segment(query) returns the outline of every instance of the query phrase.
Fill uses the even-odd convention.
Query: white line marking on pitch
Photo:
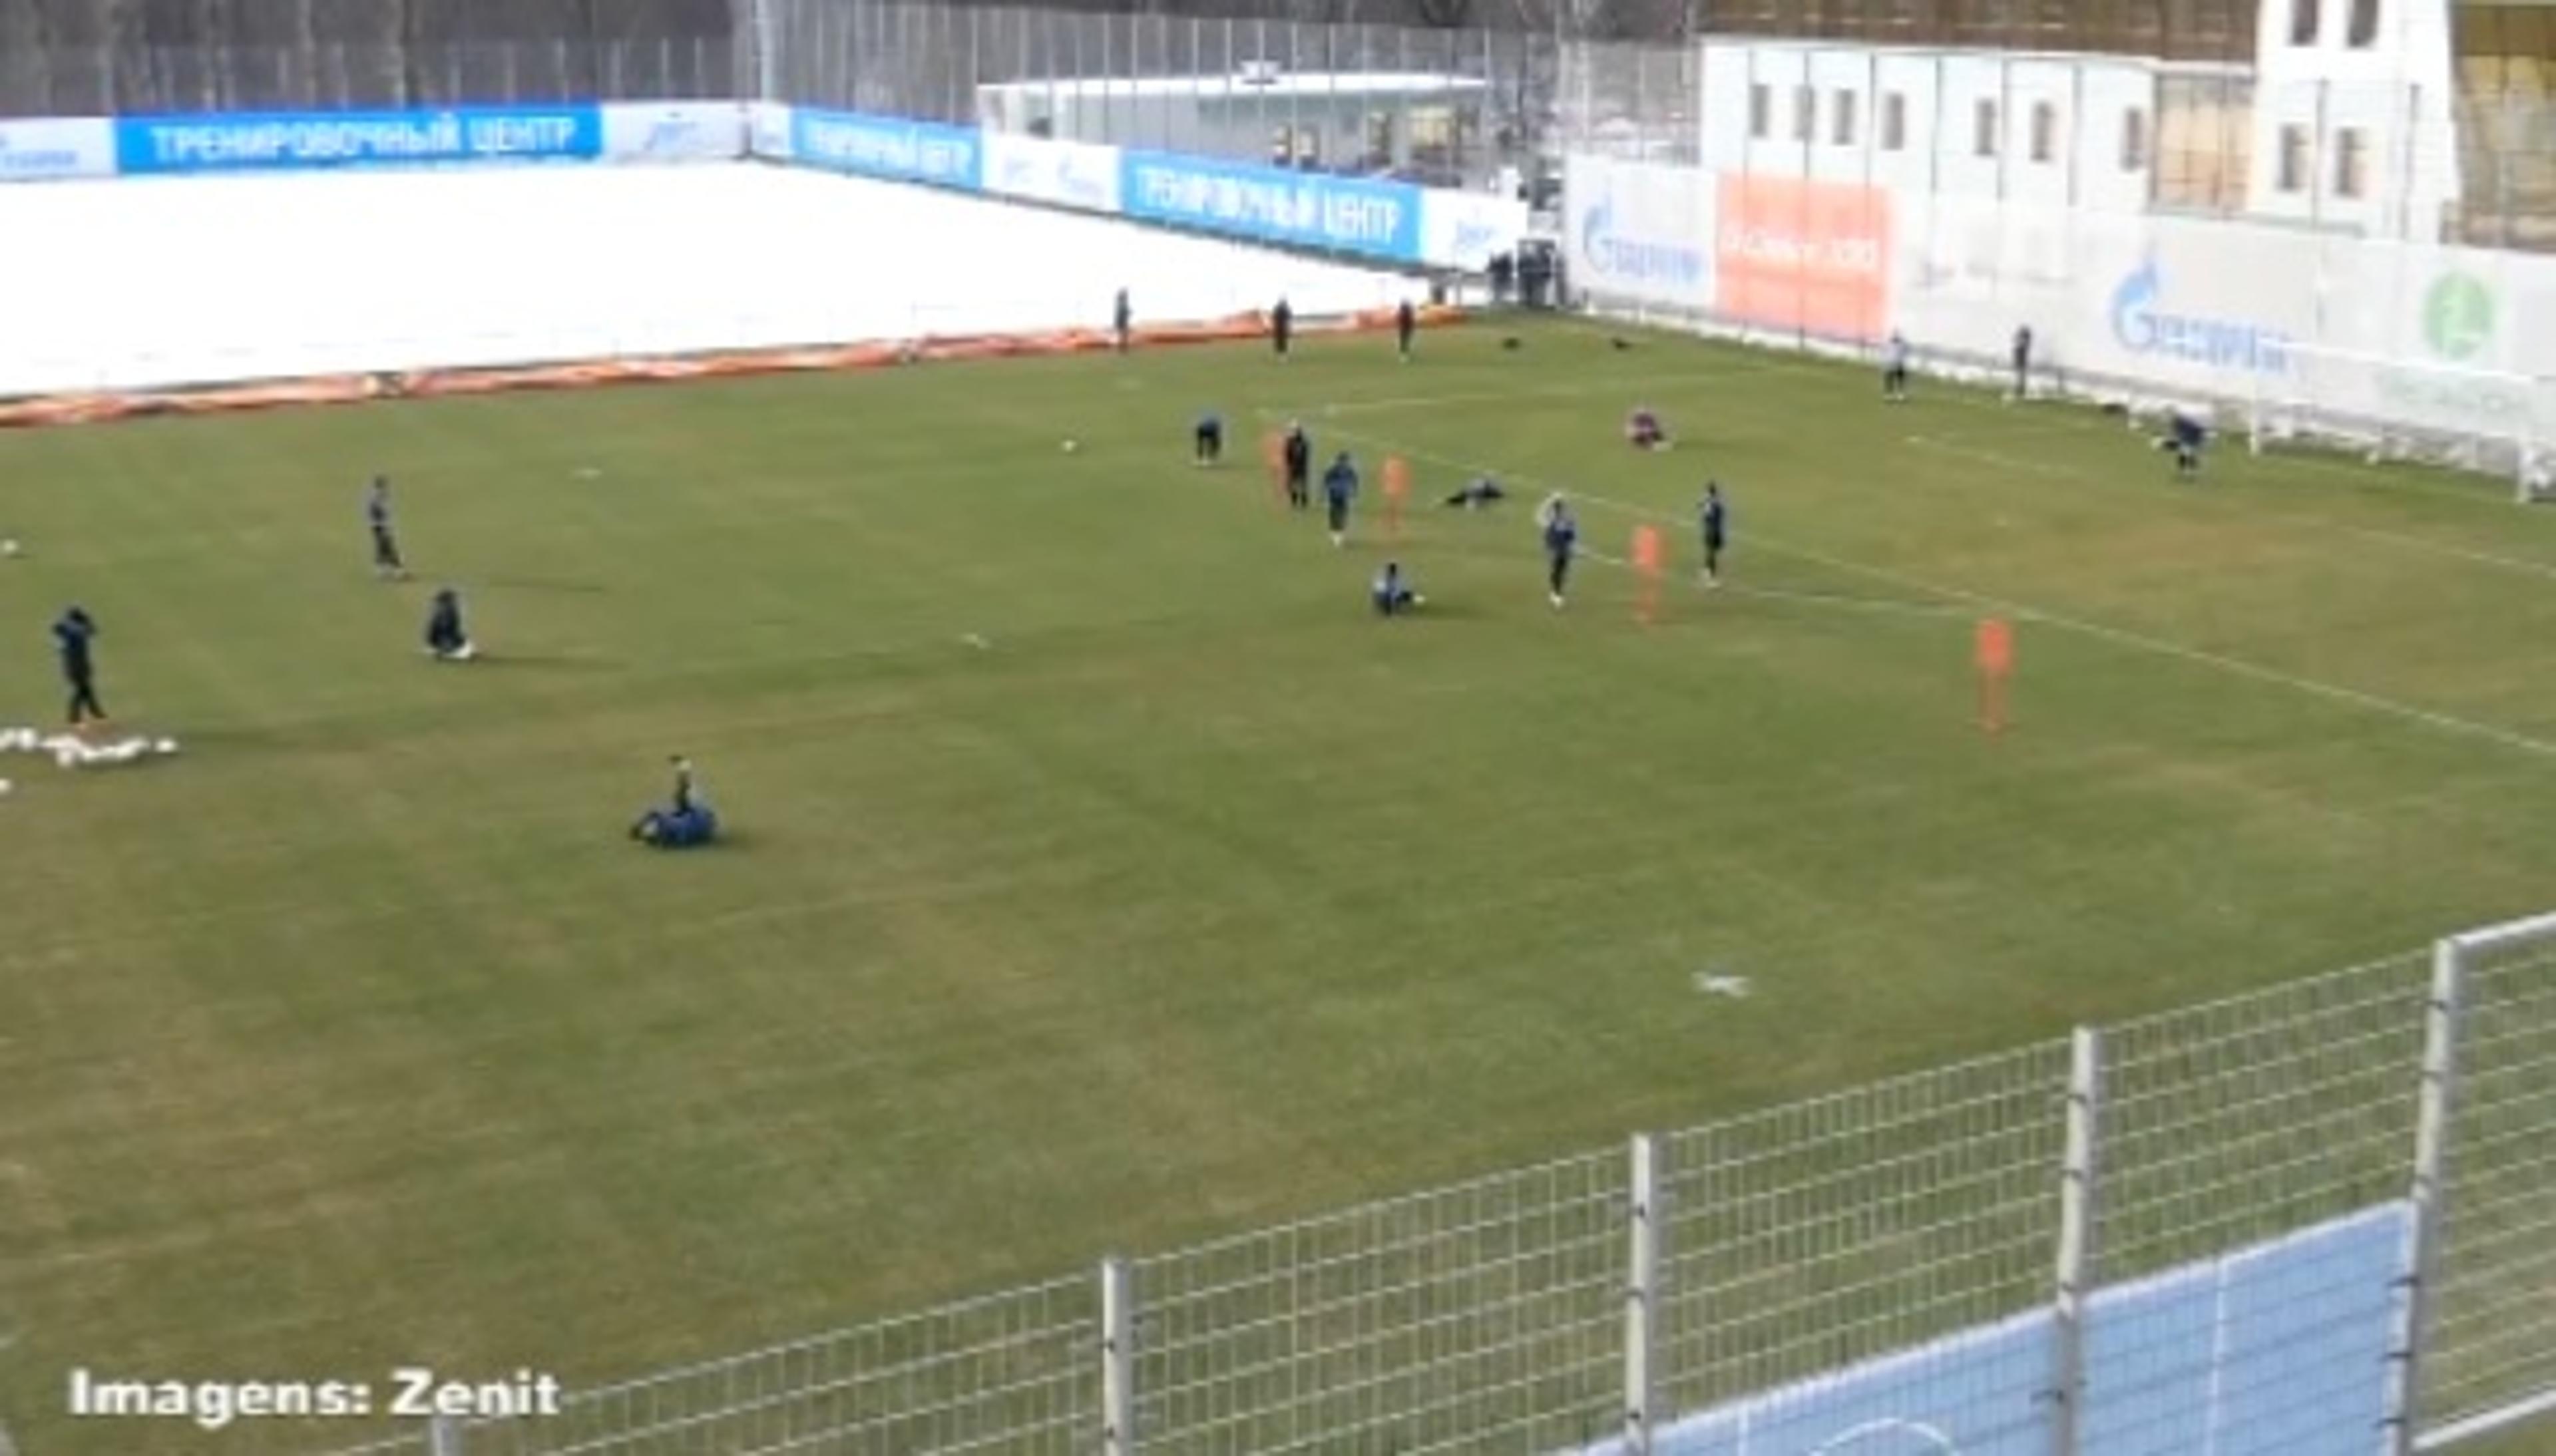
[[[2058,628],[2103,641],[2197,665],[2432,727],[2438,731],[2476,738],[2542,757],[2556,758],[2556,742],[2486,724],[2137,632],[2078,618],[2025,603],[1935,582],[1753,534],[1750,539],[1765,549],[1842,572]],[[1489,467],[1354,431],[1339,431],[1374,447],[1470,473],[1491,475],[1533,488],[1563,489],[1550,482],[1522,474],[1505,474]],[[1681,519],[1642,505],[1576,490],[1563,490],[1569,498],[1603,506],[1636,518],[1675,524]]]

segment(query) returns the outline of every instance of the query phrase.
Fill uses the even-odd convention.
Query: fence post
[[[2465,967],[2464,947],[2459,937],[2447,937],[2435,944],[2430,993],[2427,1005],[2410,1205],[2409,1253],[2396,1361],[2395,1407],[2389,1418],[2388,1450],[2395,1456],[2413,1452],[2418,1437],[2421,1357],[2429,1332],[2434,1277],[2445,1210],[2448,1144],[2457,1073],[2457,1055]]]
[[[1631,1194],[1629,1210],[1629,1260],[1625,1309],[1625,1450],[1628,1456],[1650,1456],[1654,1434],[1655,1359],[1660,1288],[1659,1272],[1666,1225],[1663,1144],[1654,1134],[1636,1134],[1631,1141]]]
[[[1133,1332],[1133,1291],[1130,1268],[1124,1259],[1112,1257],[1103,1260],[1100,1271],[1102,1330],[1102,1456],[1134,1456],[1137,1446],[1134,1430]]]
[[[430,1456],[463,1456],[463,1438],[462,1427],[457,1417],[446,1415],[435,1417],[428,1431],[428,1447]]]
[[[2091,1307],[2097,1197],[2099,1192],[2103,1054],[2100,1031],[2079,1027],[2072,1036],[2056,1278],[2056,1367],[2054,1385],[2053,1450],[2057,1456],[2078,1456],[2082,1434],[2087,1315]]]

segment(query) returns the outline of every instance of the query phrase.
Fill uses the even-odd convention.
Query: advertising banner
[[[639,104],[606,104],[602,109],[602,153],[605,160],[647,163],[664,163],[737,160],[747,154],[747,128],[744,108],[735,102],[677,101]]]
[[[1112,214],[1120,210],[1120,158],[1117,148],[1000,133],[987,133],[982,137],[984,189],[992,193],[1074,210]]]
[[[1716,304],[1715,215],[1718,201],[1710,175],[1694,169],[1574,155],[1566,163],[1564,212],[1566,269],[1573,289],[1594,298],[1660,305],[1706,315]]]
[[[1528,208],[1523,200],[1488,193],[1430,189],[1422,194],[1420,260],[1429,266],[1476,274],[1485,272],[1492,256],[1513,251],[1529,229]]]
[[[793,108],[783,103],[750,102],[750,155],[758,160],[787,161],[792,159]]]
[[[116,171],[127,176],[370,167],[593,160],[601,155],[601,116],[596,106],[462,108],[424,112],[255,113],[118,118],[113,124]]]
[[[0,118],[0,182],[45,181],[113,176],[115,169],[114,125],[105,118]]]
[[[1124,215],[1140,221],[1208,231],[1273,245],[1344,253],[1396,263],[1416,263],[1420,260],[1421,189],[1404,183],[1344,178],[1153,152],[1129,151],[1121,153],[1121,202]]]
[[[881,180],[915,182],[969,191],[982,190],[984,146],[976,129],[855,113],[794,108],[789,116],[792,159],[805,165]]]
[[[1716,265],[1718,277],[1717,312],[1725,320],[1749,326],[1851,340],[1878,340],[1889,331],[1893,202],[1890,191],[1870,185],[1768,176],[1721,174],[1717,183]]]
[[[2254,393],[2258,376],[2269,393],[2296,372],[2291,345],[2315,341],[2321,333],[2319,281],[2325,245],[2315,236],[2200,220],[2120,218],[2118,225],[2080,235],[2087,266],[2077,275],[2076,303],[2063,342],[2070,367],[2105,377],[2240,399]]]
[[[2080,217],[2064,207],[1949,195],[1902,195],[1894,217],[1891,324],[1929,351],[1971,356],[1993,365],[2005,359],[2016,327],[2033,326],[2046,362],[2065,366],[2067,350],[2061,331],[2072,314],[2082,273],[2103,271],[2089,253],[2101,253],[2099,232],[2108,224],[2138,226],[2140,218]],[[2115,257],[2135,257],[2139,244],[2129,243]]]

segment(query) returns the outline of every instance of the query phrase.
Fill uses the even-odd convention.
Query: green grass
[[[2556,522],[2488,481],[2226,452],[2189,488],[2112,421],[1941,393],[1886,411],[1860,372],[1663,339],[1623,352],[1560,326],[1507,353],[1481,328],[1432,336],[1408,369],[1371,339],[1322,341],[1284,369],[1244,348],[328,410],[0,435],[0,524],[29,553],[0,565],[0,721],[48,722],[57,703],[43,625],[74,598],[102,619],[102,689],[124,722],[186,740],[179,760],[117,775],[0,760],[18,787],[0,811],[0,1418],[33,1455],[227,1448],[175,1429],[65,1423],[63,1373],[370,1377],[394,1362],[602,1380],[1528,1160],[2374,957],[2465,925],[2545,909],[2556,796]],[[1529,488],[1489,516],[1418,509],[1398,549],[1431,601],[1420,620],[1380,625],[1363,609],[1376,513],[1345,553],[1276,508],[1256,467],[1186,468],[1187,424],[1203,406],[1305,414],[1322,443],[1409,454],[1427,502],[1479,461]],[[1588,542],[1618,555],[1640,509],[1663,513],[1673,550],[1705,471],[1734,492],[1736,590],[1673,585],[1645,629],[1626,572],[1587,562],[1568,613],[1546,607],[1528,514],[1546,482],[1581,491]],[[677,748],[695,755],[734,836],[711,854],[651,855],[618,837]],[[2018,618],[2013,731],[1974,727],[1971,631],[1991,610]],[[415,653],[425,589],[460,585],[491,662],[437,669]],[[419,584],[368,578],[358,491],[391,470]],[[1632,456],[1614,428],[1639,399],[1685,434],[1673,453]],[[1754,978],[1744,1003],[1696,993],[1706,967]]]

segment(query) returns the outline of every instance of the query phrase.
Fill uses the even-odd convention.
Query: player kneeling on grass
[[[717,816],[698,790],[691,762],[680,754],[670,759],[675,773],[673,795],[666,807],[648,809],[629,830],[632,839],[659,848],[688,848],[707,844],[715,838],[718,828]]]
[[[469,640],[463,626],[457,592],[447,586],[434,593],[425,634],[426,650],[431,657],[442,662],[468,662],[475,658],[475,648]]]
[[[1665,449],[1670,441],[1656,414],[1644,406],[1635,410],[1628,416],[1625,426],[1626,439],[1636,448],[1648,450]]]
[[[1404,614],[1424,604],[1424,599],[1412,588],[1410,580],[1397,561],[1388,561],[1371,584],[1371,600],[1378,615],[1389,617]]]
[[[2178,407],[2170,414],[2167,433],[2154,441],[2156,449],[2173,454],[2177,476],[2195,476],[2199,472],[2201,452],[2208,439],[2208,428],[2197,416]]]

